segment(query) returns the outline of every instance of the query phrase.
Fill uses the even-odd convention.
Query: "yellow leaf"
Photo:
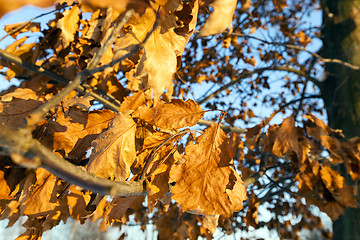
[[[31,22],[27,24],[22,28],[21,29],[16,31],[15,33],[11,34],[11,30],[12,31],[24,24],[24,22],[19,23],[11,24],[5,26],[4,29],[4,30],[14,38],[16,38],[17,35],[21,33],[30,31],[33,32],[39,32],[40,30],[40,23],[38,22]]]
[[[214,9],[213,13],[211,13],[209,17],[206,21],[204,25],[200,30],[199,35],[201,37],[217,34],[221,33],[222,32],[231,25],[235,9],[237,4],[237,0],[215,0],[210,6]]]
[[[160,6],[154,2],[152,8],[147,8],[144,14],[140,18],[132,17],[128,23],[129,32],[125,33],[116,43],[114,49],[114,60],[129,52],[133,45],[142,42],[157,20],[156,14],[153,9],[158,9],[161,7],[163,11],[170,14],[164,14],[158,21],[160,26],[154,31],[144,45],[144,51],[139,60],[136,70],[135,77],[141,75],[142,87],[152,89],[154,97],[157,100],[164,92],[167,89],[166,95],[171,99],[173,89],[172,76],[176,70],[177,62],[177,56],[181,55],[195,27],[197,18],[198,4],[196,0],[191,10],[185,15],[192,20],[188,23],[182,23],[188,27],[188,31],[181,30],[179,31],[178,18],[176,15],[183,8],[181,0],[168,0],[164,6]]]

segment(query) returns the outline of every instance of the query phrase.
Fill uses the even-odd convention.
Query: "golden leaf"
[[[171,189],[173,194],[172,198],[179,203],[184,210],[189,210],[208,215],[223,215],[228,217],[232,215],[233,211],[237,211],[242,209],[242,203],[246,198],[246,193],[244,185],[237,172],[233,169],[232,162],[232,157],[228,145],[227,139],[225,133],[215,124],[206,129],[203,134],[196,139],[197,144],[189,144],[185,150],[187,160],[183,164],[175,165],[170,172],[170,179],[176,184]]]
[[[114,49],[114,60],[129,52],[135,44],[142,42],[157,20],[156,14],[153,9],[157,9],[161,8],[163,12],[168,13],[163,15],[158,21],[160,26],[154,31],[144,45],[144,51],[140,58],[139,62],[136,68],[136,76],[141,76],[142,82],[142,87],[151,89],[156,100],[163,94],[165,89],[169,90],[166,94],[170,100],[173,91],[172,74],[176,71],[177,61],[177,56],[181,55],[196,25],[198,6],[197,2],[193,5],[191,10],[187,14],[192,20],[188,23],[183,23],[190,29],[186,32],[176,31],[179,27],[177,13],[183,8],[181,0],[168,0],[164,7],[152,2],[152,8],[147,8],[144,14],[140,18],[132,17],[128,23],[130,31],[123,35],[116,43]],[[142,76],[144,74],[148,75]]]
[[[231,25],[235,9],[237,4],[237,0],[215,0],[210,5],[214,10],[206,21],[203,27],[200,29],[199,36],[202,37],[211,35],[218,34],[222,32]]]
[[[56,121],[50,121],[46,123],[44,132],[41,137],[41,142],[55,151],[60,152],[65,157],[72,159],[80,159],[86,154],[86,150],[90,147],[91,143],[104,129],[108,127],[115,114],[111,110],[96,111],[89,113],[78,108],[71,108],[66,115],[62,110],[57,111],[57,117]]]
[[[99,135],[96,140],[93,141],[92,145],[94,148],[91,155],[88,167],[88,171],[100,177],[118,180],[125,180],[129,177],[130,167],[136,158],[135,143],[136,124],[128,114],[118,113],[112,121],[108,130]]]
[[[11,34],[11,36],[11,37],[16,38],[16,37],[18,34],[30,31],[33,32],[39,32],[40,30],[40,22],[33,22],[27,23],[24,27],[12,34],[11,33],[12,31],[21,26],[26,22],[20,22],[22,23],[9,24],[4,27],[4,30],[9,34]]]
[[[56,201],[56,197],[54,193],[56,186],[58,181],[56,177],[44,169],[39,168],[35,170],[35,175],[29,175],[26,180],[24,184],[24,190],[19,200],[22,204],[21,208],[24,214],[29,215],[37,215],[46,214],[55,209],[56,207],[61,205]],[[33,178],[37,179],[36,180],[36,184],[33,183]]]
[[[67,10],[62,13],[64,16],[60,19],[57,21],[56,26],[57,28],[61,29],[61,33],[59,37],[59,41],[57,42],[56,47],[57,51],[59,51],[68,47],[70,43],[74,41],[75,34],[78,29],[79,25],[79,16],[80,12],[79,11],[79,7],[76,5],[69,10]]]

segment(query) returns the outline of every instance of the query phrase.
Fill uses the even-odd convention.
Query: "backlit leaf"
[[[204,26],[200,29],[199,36],[203,37],[211,35],[218,34],[222,32],[231,25],[235,9],[237,4],[237,0],[215,0],[210,6],[214,9],[213,13],[211,13],[209,17],[206,21]]]
[[[175,185],[171,189],[173,194],[172,198],[179,203],[184,210],[190,210],[200,214],[213,215],[218,215],[231,216],[232,212],[242,209],[242,203],[246,198],[246,194],[244,185],[237,172],[233,169],[232,162],[232,157],[228,145],[228,141],[224,132],[215,124],[210,127],[200,136],[196,140],[196,144],[191,144],[187,146],[185,150],[186,156],[186,160],[183,164],[175,165],[170,172],[170,177]]]
[[[136,156],[135,147],[135,140],[136,124],[128,114],[122,113],[118,113],[112,121],[108,130],[99,135],[96,140],[93,141],[92,145],[94,148],[89,160],[88,171],[100,177],[118,180],[125,180],[129,177],[130,167],[134,161]]]

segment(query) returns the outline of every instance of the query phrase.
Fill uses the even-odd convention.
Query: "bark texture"
[[[337,129],[342,129],[346,137],[349,138],[356,136],[360,136],[360,71],[351,70],[347,67],[340,64],[330,63],[325,65],[326,75],[326,80],[319,84],[323,97],[328,116],[328,122],[331,127]],[[360,66],[360,0],[322,0],[323,18],[323,26],[322,30],[323,42],[323,47],[320,53],[323,57],[330,58],[337,58],[355,65]],[[344,215],[333,223],[334,239],[340,239],[344,240],[351,239],[360,239],[360,209],[347,208]],[[346,173],[344,167],[342,173]]]

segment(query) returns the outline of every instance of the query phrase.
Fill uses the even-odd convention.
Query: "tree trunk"
[[[334,63],[328,63],[325,67],[326,75],[326,80],[319,85],[321,90],[328,116],[328,123],[332,128],[341,129],[347,138],[356,136],[360,136],[360,71],[353,70],[343,65]],[[343,60],[357,66],[360,66],[360,0],[322,0],[323,18],[323,26],[322,30],[323,42],[323,47],[320,53],[325,58],[334,58]],[[360,239],[360,209],[347,208],[344,215],[333,223],[333,230],[334,234],[333,239],[352,240]],[[342,175],[346,175],[346,169],[343,167]],[[350,180],[348,175],[346,179]]]

